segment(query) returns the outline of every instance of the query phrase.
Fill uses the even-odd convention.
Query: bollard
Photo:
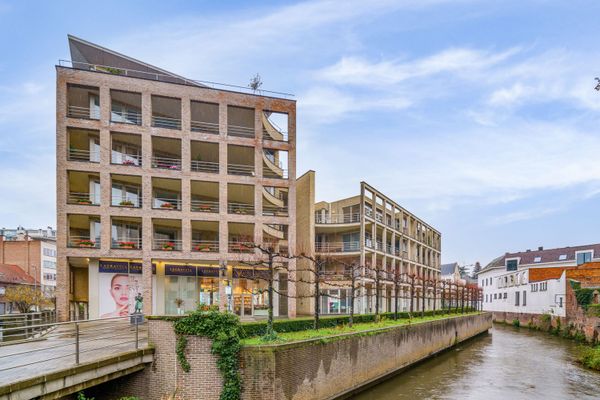
[[[75,354],[76,358],[76,364],[78,365],[80,360],[79,359],[79,354],[80,350],[79,345],[80,347],[79,338],[80,334],[79,329],[79,325],[76,321],[75,325],[76,331]]]

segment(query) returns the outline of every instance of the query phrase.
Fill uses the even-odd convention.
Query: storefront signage
[[[102,273],[140,274],[142,273],[142,263],[135,262],[113,261],[103,260],[99,260],[99,272]]]
[[[233,269],[233,278],[259,279],[267,280],[269,277],[269,272],[266,270],[243,269]]]
[[[216,267],[197,267],[197,274],[198,276],[207,277],[219,277],[219,269]]]
[[[166,264],[165,267],[165,275],[172,276],[196,276],[196,274],[195,267],[187,265],[176,265]]]

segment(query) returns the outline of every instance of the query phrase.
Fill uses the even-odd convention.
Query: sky
[[[484,265],[505,252],[586,244],[600,242],[600,92],[593,90],[600,72],[599,1],[359,0],[282,2],[186,1],[0,1],[0,227],[55,227],[55,66],[59,59],[69,59],[68,33],[193,79],[246,85],[257,72],[261,75],[264,89],[294,93],[297,101],[297,176],[310,169],[316,171],[317,199],[330,201],[358,194],[361,180],[369,183],[442,232],[442,261],[469,264],[479,261]]]

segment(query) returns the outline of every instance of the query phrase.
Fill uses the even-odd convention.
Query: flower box
[[[90,240],[81,240],[76,244],[81,248],[91,248],[95,247],[95,242]]]
[[[212,250],[210,245],[196,245],[194,248],[195,251],[205,252],[209,252]]]
[[[127,159],[129,160],[125,160],[121,163],[124,165],[137,165],[135,161],[131,160]]]
[[[134,203],[133,202],[128,200],[124,200],[119,203],[120,206],[129,207],[133,207],[134,205]]]
[[[119,242],[119,247],[125,249],[134,249],[137,247],[135,242]]]
[[[165,209],[174,209],[175,207],[176,206],[171,203],[170,203],[166,202],[168,203],[162,203],[160,206],[160,208]]]
[[[81,200],[77,200],[77,204],[82,205],[90,205],[93,203],[90,200],[80,199]]]
[[[171,242],[166,242],[168,243],[164,243],[161,247],[163,251],[173,251],[175,248],[175,244]]]
[[[169,169],[174,170],[179,170],[179,166],[175,165],[171,165],[167,168]]]

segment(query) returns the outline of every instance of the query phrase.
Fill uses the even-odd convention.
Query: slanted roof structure
[[[22,269],[17,265],[11,264],[0,264],[0,283],[18,285],[22,284],[29,285],[40,284],[34,278]]]
[[[454,262],[455,263],[443,264],[441,266],[441,274],[442,276],[447,275],[453,275],[458,267],[458,263]]]
[[[600,256],[600,243],[587,245],[570,247],[547,249],[540,248],[537,250],[528,250],[523,252],[507,253],[495,259],[486,266],[482,271],[485,271],[493,268],[504,267],[506,259],[516,258],[520,259],[519,265],[532,265],[550,263],[558,263],[575,261],[576,257],[576,251],[593,250],[595,259]]]

